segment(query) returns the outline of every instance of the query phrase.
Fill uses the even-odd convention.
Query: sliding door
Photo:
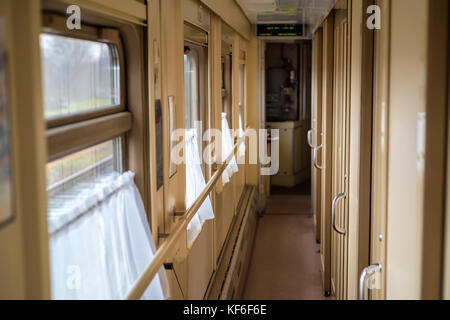
[[[347,159],[348,127],[347,78],[348,28],[347,9],[339,9],[335,11],[334,36],[334,72],[333,95],[333,145],[332,192],[333,197],[332,206],[332,220],[331,253],[332,257],[331,262],[332,267],[331,270],[332,290],[337,299],[345,299],[346,295],[347,253],[347,229],[348,216]]]

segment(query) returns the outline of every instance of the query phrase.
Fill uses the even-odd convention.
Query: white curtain
[[[202,170],[197,139],[197,129],[186,130],[186,203],[186,208],[189,209],[204,189],[206,185],[204,176]],[[200,208],[188,225],[187,230],[187,244],[188,248],[192,248],[192,246],[202,229],[202,223],[206,220],[214,219],[214,214],[209,196],[205,200]]]
[[[238,151],[239,150],[238,155],[241,159],[241,157],[245,157],[246,152],[246,148],[245,141],[239,145]],[[239,139],[243,137],[244,135],[244,131],[243,127],[242,118],[241,114],[239,114]]]
[[[57,209],[49,211],[49,219],[52,295],[54,299],[74,300],[72,299],[107,300],[123,299],[154,256],[155,248],[148,225],[146,214],[139,192],[134,183],[134,173],[128,171],[122,175],[115,175],[103,178],[88,189],[84,188],[70,199]],[[167,297],[167,281],[164,270],[160,270],[159,274],[155,277],[141,299],[159,300]]]
[[[232,138],[232,134],[228,124],[227,117],[227,113],[222,113],[222,161],[225,162],[227,158],[233,150],[234,144]],[[223,185],[227,184],[234,173],[238,172],[238,167],[234,154],[226,169],[222,175],[222,183]]]

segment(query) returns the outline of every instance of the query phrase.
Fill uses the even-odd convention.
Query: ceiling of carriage
[[[313,29],[325,14],[327,14],[332,5],[337,1],[335,0],[236,0],[252,23],[257,24],[305,24],[309,30]]]

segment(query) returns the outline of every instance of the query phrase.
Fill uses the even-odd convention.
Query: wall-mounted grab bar
[[[347,197],[346,193],[341,193],[334,198],[332,204],[332,222],[333,228],[337,233],[342,235],[346,235],[346,230],[345,228],[341,230],[341,229],[337,227],[336,222],[336,209],[338,201]]]
[[[362,300],[367,300],[366,293],[366,286],[368,278],[378,272],[381,272],[382,266],[381,262],[376,264],[372,265],[365,268],[362,272],[360,277],[359,286],[359,299]]]
[[[315,148],[314,147],[312,143],[312,139],[313,129],[310,129],[307,134],[307,138],[308,144],[311,149]]]
[[[316,147],[313,150],[313,157],[314,167],[319,170],[322,170],[322,166],[319,166],[317,162],[317,154],[318,150],[322,149],[324,147],[321,145]]]

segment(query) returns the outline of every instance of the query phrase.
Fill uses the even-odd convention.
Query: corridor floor
[[[322,288],[322,276],[320,262],[319,245],[315,242],[314,227],[314,220],[312,216],[311,202],[308,187],[302,186],[293,189],[284,189],[273,190],[273,194],[268,200],[265,216],[259,219],[254,248],[243,296],[243,300],[316,300],[325,299]]]

